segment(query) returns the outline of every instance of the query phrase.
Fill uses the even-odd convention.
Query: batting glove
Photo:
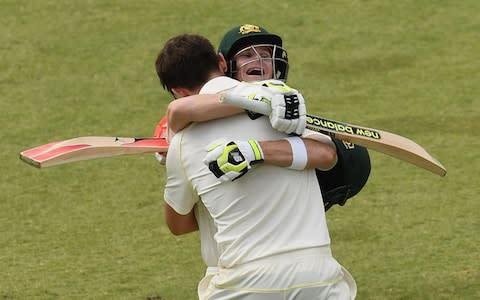
[[[219,140],[212,143],[207,147],[208,154],[205,157],[204,162],[212,173],[223,182],[233,181],[241,177],[247,173],[251,166],[264,160],[263,152],[259,144],[256,140],[251,139],[247,141],[237,141],[225,142],[225,140]]]
[[[271,113],[269,117],[272,127],[279,131],[289,134],[293,133],[299,135],[300,135],[304,132],[306,125],[306,108],[305,101],[301,93],[300,93],[295,89],[291,88],[281,81],[274,80],[258,82],[264,86],[277,91],[272,98],[270,103],[271,105]]]
[[[261,101],[271,106],[271,112],[269,116],[272,127],[279,131],[289,134],[294,134],[301,135],[305,129],[306,123],[306,110],[305,101],[301,93],[294,89],[287,86],[284,82],[277,80],[269,80],[265,81],[260,81],[253,84],[243,83],[226,94],[231,94],[245,97],[251,100],[257,101]],[[253,114],[249,111],[249,116],[253,119],[259,116],[259,114]]]
[[[279,131],[289,134],[293,133],[299,135],[303,134],[306,126],[306,109],[303,96],[299,93],[290,94],[276,95],[272,98],[271,104],[272,110],[270,116],[269,116],[272,127]]]
[[[261,82],[257,83],[251,83],[243,82],[238,85],[232,90],[226,93],[247,98],[251,100],[264,102],[270,105],[273,95],[279,93],[279,91],[262,86]]]

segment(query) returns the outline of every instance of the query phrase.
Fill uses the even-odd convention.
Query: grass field
[[[54,140],[86,135],[129,136],[149,136],[165,110],[169,97],[160,87],[152,66],[158,51],[170,36],[186,32],[204,34],[217,46],[223,32],[237,24],[254,23],[280,34],[289,53],[291,65],[289,83],[304,92],[310,113],[394,132],[411,138],[424,146],[447,167],[449,173],[443,178],[386,156],[372,152],[372,173],[364,190],[343,207],[336,207],[327,214],[334,255],[355,276],[359,289],[357,299],[480,299],[480,187],[478,183],[480,163],[480,2],[476,0],[384,1],[380,0],[300,1],[243,1],[236,5],[225,1],[159,0],[116,1],[0,0],[0,130],[3,143],[1,152],[0,251],[0,299],[145,299],[149,297],[166,300],[195,299],[197,283],[204,274],[197,233],[174,238],[163,223],[162,201],[165,173],[151,155],[96,160],[40,170],[29,167],[18,159],[19,151]]]

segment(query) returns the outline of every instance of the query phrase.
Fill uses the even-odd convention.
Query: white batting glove
[[[291,88],[281,81],[277,80],[269,80],[260,82],[262,85],[278,91],[271,100],[271,113],[269,117],[272,127],[282,132],[289,134],[293,133],[299,135],[300,135],[304,132],[306,125],[306,108],[305,101],[301,93],[300,93],[295,89]]]
[[[240,96],[256,101],[261,101],[270,104],[272,99],[273,95],[278,93],[280,91],[264,87],[260,84],[254,83],[241,82],[240,84],[236,86],[233,90],[227,92],[227,94],[231,94],[233,95]]]
[[[287,86],[284,82],[277,80],[268,80],[252,83],[254,84],[242,83],[231,91],[226,93],[226,97],[230,94],[245,97],[252,100],[265,102],[271,106],[271,112],[269,116],[272,127],[279,131],[289,134],[293,133],[299,135],[301,135],[305,129],[306,123],[306,110],[305,101],[302,95],[296,90]],[[256,117],[249,113],[252,119]]]
[[[264,158],[263,152],[259,144],[256,140],[251,139],[247,141],[235,141],[225,142],[225,140],[217,140],[206,147],[208,152],[204,159],[204,163],[207,165],[212,173],[223,182],[233,181],[241,177],[246,174],[253,164],[262,162]]]
[[[299,93],[293,94],[282,94],[274,96],[271,102],[272,111],[269,117],[272,127],[282,132],[289,134],[293,133],[299,135],[300,135],[304,132],[306,125],[306,109],[303,96]]]

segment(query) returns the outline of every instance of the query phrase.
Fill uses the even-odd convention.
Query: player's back
[[[234,140],[246,140],[250,138],[261,140],[286,138],[286,135],[271,128],[267,118],[263,117],[253,121],[244,114],[225,119],[195,124],[177,134],[176,138],[180,145],[185,173],[213,218],[218,230],[215,236],[221,256],[219,262],[220,266],[229,267],[264,257],[293,250],[326,245],[330,243],[325,217],[323,203],[314,170],[297,171],[264,164],[256,165],[249,173],[233,182],[221,183],[208,169],[202,161],[206,153],[206,146],[215,139],[223,138],[227,141]]]

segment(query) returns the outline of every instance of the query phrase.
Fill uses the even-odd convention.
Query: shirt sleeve
[[[181,143],[183,132],[179,131],[172,139],[170,143],[167,155],[166,164],[167,178],[164,193],[164,201],[178,213],[184,215],[189,213],[193,208],[195,204],[199,199],[197,192],[194,189],[186,173],[182,157]]]

